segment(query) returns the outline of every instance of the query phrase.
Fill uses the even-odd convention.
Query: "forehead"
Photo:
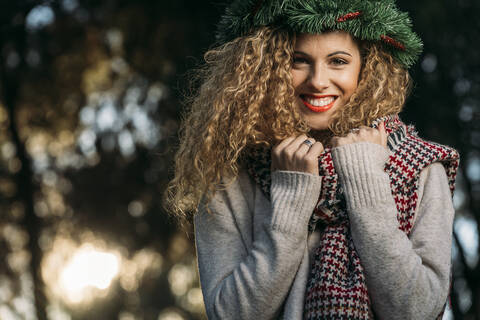
[[[344,31],[330,31],[320,34],[311,34],[305,33],[297,34],[295,44],[295,50],[306,50],[310,51],[312,50],[316,51],[343,50],[358,52],[358,46],[356,42],[352,36],[348,33]]]

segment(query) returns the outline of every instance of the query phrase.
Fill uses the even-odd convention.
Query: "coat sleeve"
[[[423,170],[420,177],[420,182],[423,194],[417,205],[415,224],[409,237],[398,228],[396,205],[390,191],[389,176],[382,170],[388,155],[388,150],[379,145],[371,143],[356,143],[337,148],[333,150],[334,163],[345,191],[351,227],[352,237],[365,271],[366,280],[374,311],[379,319],[435,319],[441,312],[448,296],[451,261],[451,247],[454,210],[445,170],[440,163],[434,163]]]
[[[217,192],[212,201],[208,204],[210,212],[202,208],[194,219],[195,237],[201,285],[208,319],[271,319],[279,315],[307,246],[308,221],[317,200],[321,184],[321,177],[295,172],[278,171],[273,173],[271,189],[272,204],[266,205],[266,212],[254,212],[264,216],[260,231],[252,235],[253,240],[250,245],[242,238],[246,232],[238,224],[239,219],[253,219],[254,205],[245,199],[254,198],[245,196],[244,192],[255,192],[240,187],[238,181],[233,183],[225,190]]]

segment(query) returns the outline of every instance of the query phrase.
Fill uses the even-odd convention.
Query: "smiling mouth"
[[[300,95],[300,98],[303,104],[312,111],[315,112],[324,112],[328,110],[332,107],[333,107],[334,103],[336,100],[337,96],[331,95],[317,96],[304,94],[306,95]]]

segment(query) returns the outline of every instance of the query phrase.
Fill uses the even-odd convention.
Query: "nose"
[[[328,69],[320,65],[315,65],[311,70],[309,78],[309,84],[314,90],[322,91],[329,87],[330,81],[330,79]]]

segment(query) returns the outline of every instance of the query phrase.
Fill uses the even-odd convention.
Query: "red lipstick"
[[[319,96],[315,95],[310,95],[304,94],[306,95],[301,95],[300,98],[303,104],[312,111],[315,112],[324,112],[330,109],[334,104],[337,97],[332,95],[323,95]],[[310,97],[317,99],[327,97],[332,97],[334,98],[332,102],[327,105],[321,106],[315,106],[309,103],[302,98],[307,96]]]

